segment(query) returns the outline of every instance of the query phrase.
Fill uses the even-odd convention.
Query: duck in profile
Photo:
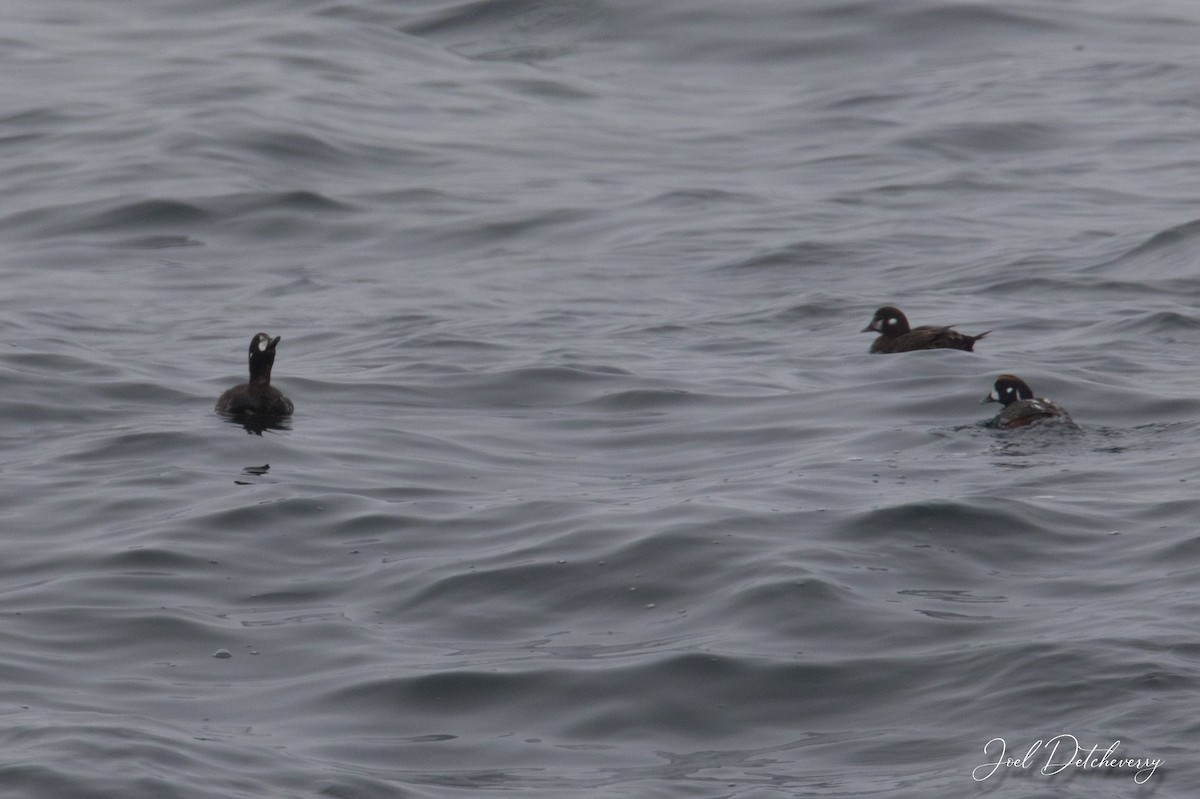
[[[952,326],[936,326],[928,325],[911,328],[905,315],[895,306],[883,306],[876,311],[870,323],[862,332],[876,332],[880,334],[870,347],[869,353],[893,353],[942,348],[973,351],[974,343],[992,331],[972,336],[955,331]]]
[[[1063,407],[1048,399],[1035,397],[1031,388],[1019,377],[1009,374],[1003,374],[996,379],[993,389],[980,403],[999,402],[1003,407],[999,413],[993,420],[994,425],[1003,428],[1013,428],[1022,427],[1041,420],[1053,420],[1074,426],[1072,419]]]
[[[249,346],[249,382],[230,388],[221,395],[216,404],[215,410],[220,413],[244,417],[284,417],[292,415],[294,408],[292,401],[270,384],[271,373],[280,337],[271,338],[268,334],[261,332],[255,335]]]

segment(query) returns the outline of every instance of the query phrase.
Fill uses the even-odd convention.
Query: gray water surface
[[[1200,782],[1197,483],[1200,208],[1200,9],[1191,3],[592,0],[102,3],[13,0],[0,14],[0,242],[0,795],[16,797],[637,797],[1184,797]],[[245,377],[246,346],[258,329],[282,336],[273,378],[297,405],[290,423],[252,432],[211,412],[217,395]],[[923,322],[991,332],[974,353],[942,351],[871,357],[861,329],[885,302]],[[1045,770],[1046,754],[979,780],[1000,738],[1012,757],[1061,733],[1124,757],[1164,760],[1140,785],[1133,768]],[[1068,408],[1080,427],[994,431],[979,400],[1008,371]]]

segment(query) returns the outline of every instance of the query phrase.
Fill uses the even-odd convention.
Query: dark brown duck
[[[260,332],[253,337],[249,349],[249,382],[230,388],[221,395],[216,404],[216,412],[240,416],[272,416],[279,417],[290,416],[294,409],[293,403],[276,388],[270,385],[271,373],[280,337],[271,338],[268,334]]]
[[[990,331],[975,335],[967,335],[954,330],[952,326],[936,326],[928,325],[911,328],[905,315],[895,306],[884,306],[877,310],[870,323],[862,332],[876,332],[880,334],[870,347],[870,353],[893,353],[942,348],[973,351],[975,342],[987,335]]]
[[[992,421],[997,427],[1012,428],[1022,427],[1043,420],[1050,420],[1073,425],[1072,419],[1063,407],[1049,399],[1035,397],[1031,388],[1019,377],[1009,374],[1005,374],[998,377],[992,390],[980,403],[998,402],[1003,406],[1000,412]]]

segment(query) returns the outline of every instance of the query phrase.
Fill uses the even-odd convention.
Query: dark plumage
[[[884,306],[877,310],[871,322],[862,332],[879,332],[879,336],[870,347],[870,353],[894,353],[928,349],[945,348],[972,351],[976,341],[987,335],[990,331],[972,336],[953,330],[951,326],[922,326],[910,328],[908,320],[900,310],[892,306]]]
[[[1063,407],[1048,399],[1035,397],[1031,388],[1020,378],[1010,374],[1005,374],[998,377],[994,384],[994,388],[981,402],[1000,402],[1003,407],[993,421],[996,426],[1004,428],[1022,427],[1041,420],[1052,420],[1073,425],[1072,419]]]
[[[271,371],[280,337],[271,338],[268,334],[260,332],[253,337],[249,349],[249,382],[238,385],[224,392],[216,403],[216,412],[240,416],[290,416],[294,409],[293,402],[270,384]]]

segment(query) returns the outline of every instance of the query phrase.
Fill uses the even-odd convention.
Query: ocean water
[[[469,797],[1185,797],[1200,783],[1199,474],[1200,204],[1200,8],[1193,3],[786,0],[308,0],[300,2],[11,0],[0,13],[0,381],[0,796],[121,799]],[[247,343],[259,329],[282,337],[273,378],[298,408],[289,423],[250,430],[213,414],[215,397],[245,376]],[[871,357],[862,328],[883,303],[900,305],[913,321],[991,332],[974,353],[942,351]],[[1066,406],[1079,426],[996,431],[979,400],[1006,371]]]

